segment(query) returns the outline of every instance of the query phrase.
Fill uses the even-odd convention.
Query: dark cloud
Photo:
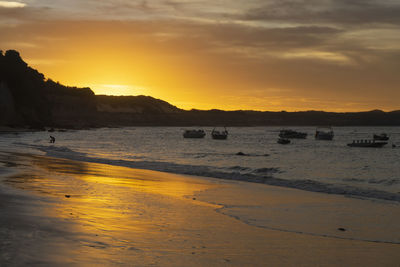
[[[209,36],[211,40],[214,40],[225,46],[261,47],[270,50],[280,50],[294,48],[308,48],[318,46],[324,44],[326,39],[333,38],[342,32],[340,29],[329,27],[307,26],[276,28],[252,27],[234,24],[229,24],[206,26],[203,30],[205,36]]]
[[[110,14],[121,15],[123,19],[129,14],[141,13],[145,15],[150,15],[155,12],[160,11],[160,7],[153,5],[146,0],[132,1],[127,1],[122,0],[118,1],[93,1],[93,7],[101,14],[107,14],[108,17]]]
[[[54,14],[52,12],[52,8],[44,6],[40,7],[33,7],[27,6],[23,8],[0,8],[0,27],[8,22],[11,22],[16,24],[27,23],[34,21],[42,20],[47,18],[48,19],[54,18]]]
[[[298,23],[328,23],[340,25],[352,24],[352,25],[385,23],[386,24],[400,24],[400,4],[398,3],[383,1],[340,0],[330,1],[311,1],[305,0],[303,1],[284,0],[280,1],[272,1],[257,8],[248,10],[240,19],[246,20],[265,21],[274,21]]]

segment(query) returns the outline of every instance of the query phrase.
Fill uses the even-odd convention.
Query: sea
[[[330,194],[337,194],[363,198],[370,198],[400,202],[400,127],[333,127],[335,137],[332,141],[314,140],[315,127],[286,127],[286,128],[308,133],[307,139],[292,139],[291,144],[283,145],[277,143],[278,135],[282,127],[228,127],[229,135],[227,140],[215,140],[211,138],[212,127],[203,127],[206,133],[205,139],[189,139],[183,138],[184,129],[200,129],[200,127],[189,128],[175,127],[128,127],[126,128],[104,128],[85,130],[73,130],[49,132],[25,132],[0,134],[0,152],[8,152],[29,153],[78,161],[98,163],[181,174],[260,183]],[[374,133],[387,133],[390,138],[387,145],[381,148],[360,148],[347,146],[352,140],[371,139]],[[51,134],[56,140],[54,144],[49,142]]]

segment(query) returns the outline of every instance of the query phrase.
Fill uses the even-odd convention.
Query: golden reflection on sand
[[[33,192],[40,195],[53,197],[54,203],[43,210],[43,216],[61,221],[63,223],[53,226],[66,233],[64,237],[73,247],[66,250],[57,246],[60,254],[73,252],[80,261],[97,262],[114,262],[119,257],[139,257],[138,250],[145,250],[149,253],[154,253],[158,250],[170,250],[168,244],[172,242],[178,242],[181,250],[189,249],[193,246],[185,246],[186,240],[180,232],[184,229],[193,228],[192,217],[193,205],[198,206],[200,211],[211,211],[219,206],[196,201],[191,197],[197,192],[219,186],[218,184],[199,179],[188,179],[178,175],[99,164],[79,162],[69,160],[29,155],[19,155],[21,161],[29,161],[34,164],[25,168],[22,172],[7,178],[7,183],[19,188]],[[201,224],[207,221],[208,215],[197,212],[197,216],[204,217],[197,221]],[[189,236],[197,235],[193,230],[189,230]]]
[[[100,183],[104,185],[126,187],[136,190],[151,193],[178,197],[182,197],[192,195],[197,191],[201,191],[216,186],[215,184],[197,179],[188,180],[187,178],[178,175],[153,171],[129,168],[103,164],[79,162],[71,160],[34,156],[34,164],[46,170],[50,173],[56,173],[65,175],[72,174],[83,181],[90,183]]]
[[[160,235],[160,231],[167,226],[172,214],[175,224],[184,226],[191,216],[189,206],[194,205],[217,208],[219,206],[193,200],[191,196],[200,191],[219,186],[206,180],[188,179],[177,175],[101,164],[78,162],[69,160],[28,155],[30,159],[34,164],[23,172],[8,178],[7,182],[23,189],[50,196],[55,197],[60,201],[46,210],[47,216],[57,218],[70,223],[71,231],[85,237],[79,238],[79,242],[90,247],[98,247],[97,243],[106,244],[113,244],[118,247],[125,247],[123,240],[132,240],[134,235]],[[173,205],[175,209],[172,213],[170,210]]]

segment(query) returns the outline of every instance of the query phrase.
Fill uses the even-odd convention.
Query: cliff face
[[[47,80],[45,86],[45,93],[48,103],[51,108],[52,120],[52,125],[59,127],[78,128],[96,126],[93,122],[93,117],[97,114],[96,99],[94,93],[88,88],[67,87],[55,82],[51,80]]]
[[[12,95],[9,89],[4,82],[0,82],[0,125],[10,125],[17,120],[17,118],[14,105],[14,100]]]
[[[4,90],[5,95],[10,95],[5,91],[8,91],[12,96],[12,100],[8,97],[8,101],[3,101],[2,109],[3,108],[10,110],[10,106],[14,106],[16,119],[13,123],[20,124],[27,124],[32,125],[44,123],[48,123],[51,119],[50,111],[46,105],[46,99],[41,92],[43,92],[44,76],[35,70],[28,67],[26,63],[21,58],[18,52],[9,49],[4,55],[0,53],[0,81],[3,85],[3,88],[8,88],[8,90]]]
[[[49,80],[45,80],[45,76],[27,65],[21,58],[18,51],[10,50],[0,54],[0,79],[1,91],[0,110],[5,112],[1,115],[0,123],[4,125],[9,124],[15,126],[35,127],[51,126],[65,123],[67,121],[75,121],[82,124],[83,120],[87,120],[87,114],[96,112],[96,101],[93,92],[88,88],[83,88],[67,87]]]

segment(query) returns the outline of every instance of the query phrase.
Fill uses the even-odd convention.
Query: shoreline
[[[77,152],[72,151],[68,148],[63,146],[45,147],[38,146],[34,148],[46,153],[47,156],[63,159],[74,160],[81,162],[104,164],[135,169],[149,170],[163,172],[180,175],[186,175],[198,177],[204,177],[224,180],[227,181],[241,181],[245,182],[290,188],[311,192],[359,198],[367,198],[381,200],[394,201],[400,203],[400,194],[371,188],[361,188],[350,185],[342,186],[336,184],[311,180],[298,180],[284,179],[273,176],[274,168],[270,168],[268,174],[257,175],[257,173],[228,173],[221,171],[215,171],[210,169],[206,166],[187,166],[189,169],[182,165],[176,163],[166,162],[157,162],[157,165],[149,161],[133,161],[121,159],[113,159],[93,157]],[[263,157],[266,155],[255,155],[258,157]],[[74,153],[72,154],[67,154],[66,151]]]
[[[206,265],[229,266],[261,266],[314,265],[335,266],[339,265],[396,266],[400,260],[400,244],[376,243],[348,239],[347,235],[371,235],[371,231],[386,238],[396,236],[400,231],[387,225],[388,221],[399,221],[398,203],[385,205],[379,201],[355,199],[259,184],[188,176],[92,163],[87,163],[41,156],[34,156],[30,162],[25,157],[12,159],[16,168],[18,173],[0,175],[0,212],[5,215],[0,220],[0,263],[13,265],[34,264],[70,266],[99,264],[104,265],[128,264],[164,266],[202,266]],[[381,232],[367,228],[381,224]],[[323,236],[320,232],[327,234],[334,232],[336,237]],[[310,230],[317,231],[317,236],[305,232]],[[390,213],[385,222],[381,216]],[[271,229],[278,224],[281,229]],[[47,253],[54,250],[52,256]]]

